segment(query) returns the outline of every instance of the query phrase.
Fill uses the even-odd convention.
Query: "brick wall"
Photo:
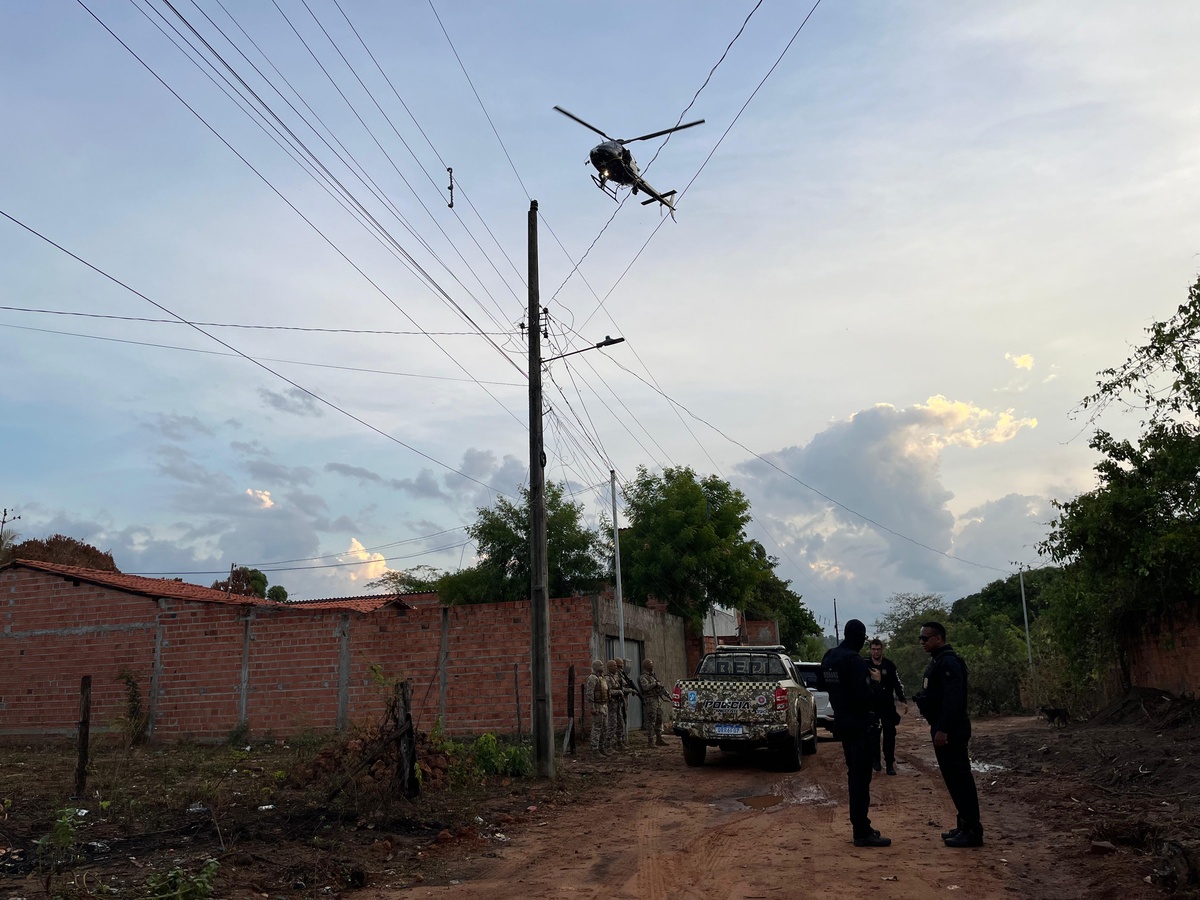
[[[348,609],[254,606],[166,598],[155,599],[23,568],[0,571],[0,734],[70,734],[76,729],[80,677],[92,675],[92,727],[99,732],[115,726],[126,712],[126,686],[117,678],[124,669],[134,676],[153,715],[152,734],[161,739],[222,739],[244,722],[253,733],[283,735],[364,725],[378,718],[388,697],[388,679],[410,679],[413,684],[413,713],[418,729],[429,730],[440,715],[450,734],[511,733],[531,731],[530,618],[528,601],[443,608],[433,597],[415,598],[410,609],[389,605],[367,614]],[[574,664],[579,683],[608,633],[615,633],[615,603],[610,596],[551,600],[551,681],[556,728],[565,728],[568,669]],[[681,676],[685,668],[682,621],[661,611],[625,606],[626,636],[643,641],[664,682]]]
[[[1132,645],[1129,652],[1130,676],[1133,686],[1161,689],[1176,694],[1193,694],[1200,691],[1200,617],[1195,609],[1180,603],[1159,620],[1150,624],[1139,640]]]

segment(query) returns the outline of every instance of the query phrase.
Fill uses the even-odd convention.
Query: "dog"
[[[1045,717],[1048,723],[1062,728],[1070,723],[1070,715],[1067,709],[1063,708],[1054,708],[1043,706],[1039,709],[1039,714]]]

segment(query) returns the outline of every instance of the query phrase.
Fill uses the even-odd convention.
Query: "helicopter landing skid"
[[[599,178],[594,175],[591,175],[593,182],[605,193],[616,202],[619,202],[619,200],[616,188],[609,186],[605,180]]]

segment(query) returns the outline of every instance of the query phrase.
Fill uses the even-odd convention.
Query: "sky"
[[[1182,304],[1200,265],[1200,61],[1193,49],[1200,7],[1186,2],[833,3],[725,2],[580,4],[353,0],[175,0],[0,4],[0,359],[0,501],[23,538],[63,533],[111,551],[120,570],[209,584],[234,564],[258,567],[296,599],[358,595],[387,568],[458,569],[476,559],[463,525],[528,482],[528,210],[538,201],[538,279],[549,358],[620,336],[626,342],[544,364],[547,478],[565,482],[593,528],[612,510],[608,480],[679,465],[727,479],[752,502],[749,529],[826,628],[853,615],[873,624],[895,592],[938,593],[950,602],[1042,560],[1036,551],[1060,502],[1094,487],[1093,430],[1136,437],[1138,421],[1114,411],[1093,422],[1077,410],[1104,368],[1122,363],[1150,325]],[[586,154],[601,138],[553,110],[558,104],[615,138],[636,137],[701,117],[705,125],[629,146],[656,190],[678,190],[676,221],[634,198],[609,199],[590,181]]]

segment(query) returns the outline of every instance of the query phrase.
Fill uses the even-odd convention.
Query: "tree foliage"
[[[441,600],[450,604],[492,602],[529,598],[532,580],[530,546],[530,494],[523,488],[519,505],[501,497],[494,507],[479,508],[477,521],[466,529],[477,545],[479,560],[476,565],[438,578],[434,584]],[[571,502],[565,497],[565,485],[548,482],[545,490],[549,595],[553,597],[569,596],[580,591],[595,589],[602,581],[605,570],[599,535],[587,529],[582,520],[583,505]]]
[[[388,570],[378,579],[366,583],[365,588],[377,590],[381,589],[389,593],[420,593],[435,592],[438,588],[438,582],[446,574],[432,566],[422,564],[405,570]]]
[[[259,570],[243,566],[239,566],[234,569],[229,577],[213,582],[211,588],[242,596],[253,596],[261,599],[267,597],[268,576]]]
[[[1096,391],[1082,402],[1081,406],[1099,411],[1120,399],[1140,407],[1148,413],[1150,425],[1180,420],[1181,416],[1194,421],[1200,414],[1200,277],[1189,289],[1187,301],[1179,306],[1175,314],[1164,322],[1156,322],[1146,329],[1149,340],[1136,349],[1122,365],[1101,371]]]
[[[110,551],[102,551],[88,543],[60,534],[55,534],[45,539],[29,539],[13,545],[11,549],[11,558],[60,564],[120,573]]]
[[[953,643],[948,623],[950,610],[942,594],[900,592],[890,596],[887,611],[874,622],[876,632],[885,642],[885,654],[896,663],[898,675],[908,691],[913,691],[920,685],[928,659],[918,639],[922,623],[926,621],[939,621],[947,626],[949,642]]]
[[[744,609],[751,600],[764,572],[753,542],[747,539],[744,528],[750,520],[749,503],[743,494],[715,475],[699,479],[689,467],[666,468],[661,475],[651,475],[645,467],[639,467],[636,478],[623,489],[629,525],[622,533],[622,580],[631,601],[644,605],[651,596],[665,602],[670,612],[695,622],[701,621],[715,603]]]
[[[758,564],[758,578],[742,611],[748,619],[778,622],[781,641],[797,659],[805,658],[804,653],[808,647],[807,638],[820,634],[821,629],[811,611],[803,604],[801,596],[790,588],[791,582],[780,578],[776,572],[779,559],[767,555],[762,545],[754,544],[755,553]]]

